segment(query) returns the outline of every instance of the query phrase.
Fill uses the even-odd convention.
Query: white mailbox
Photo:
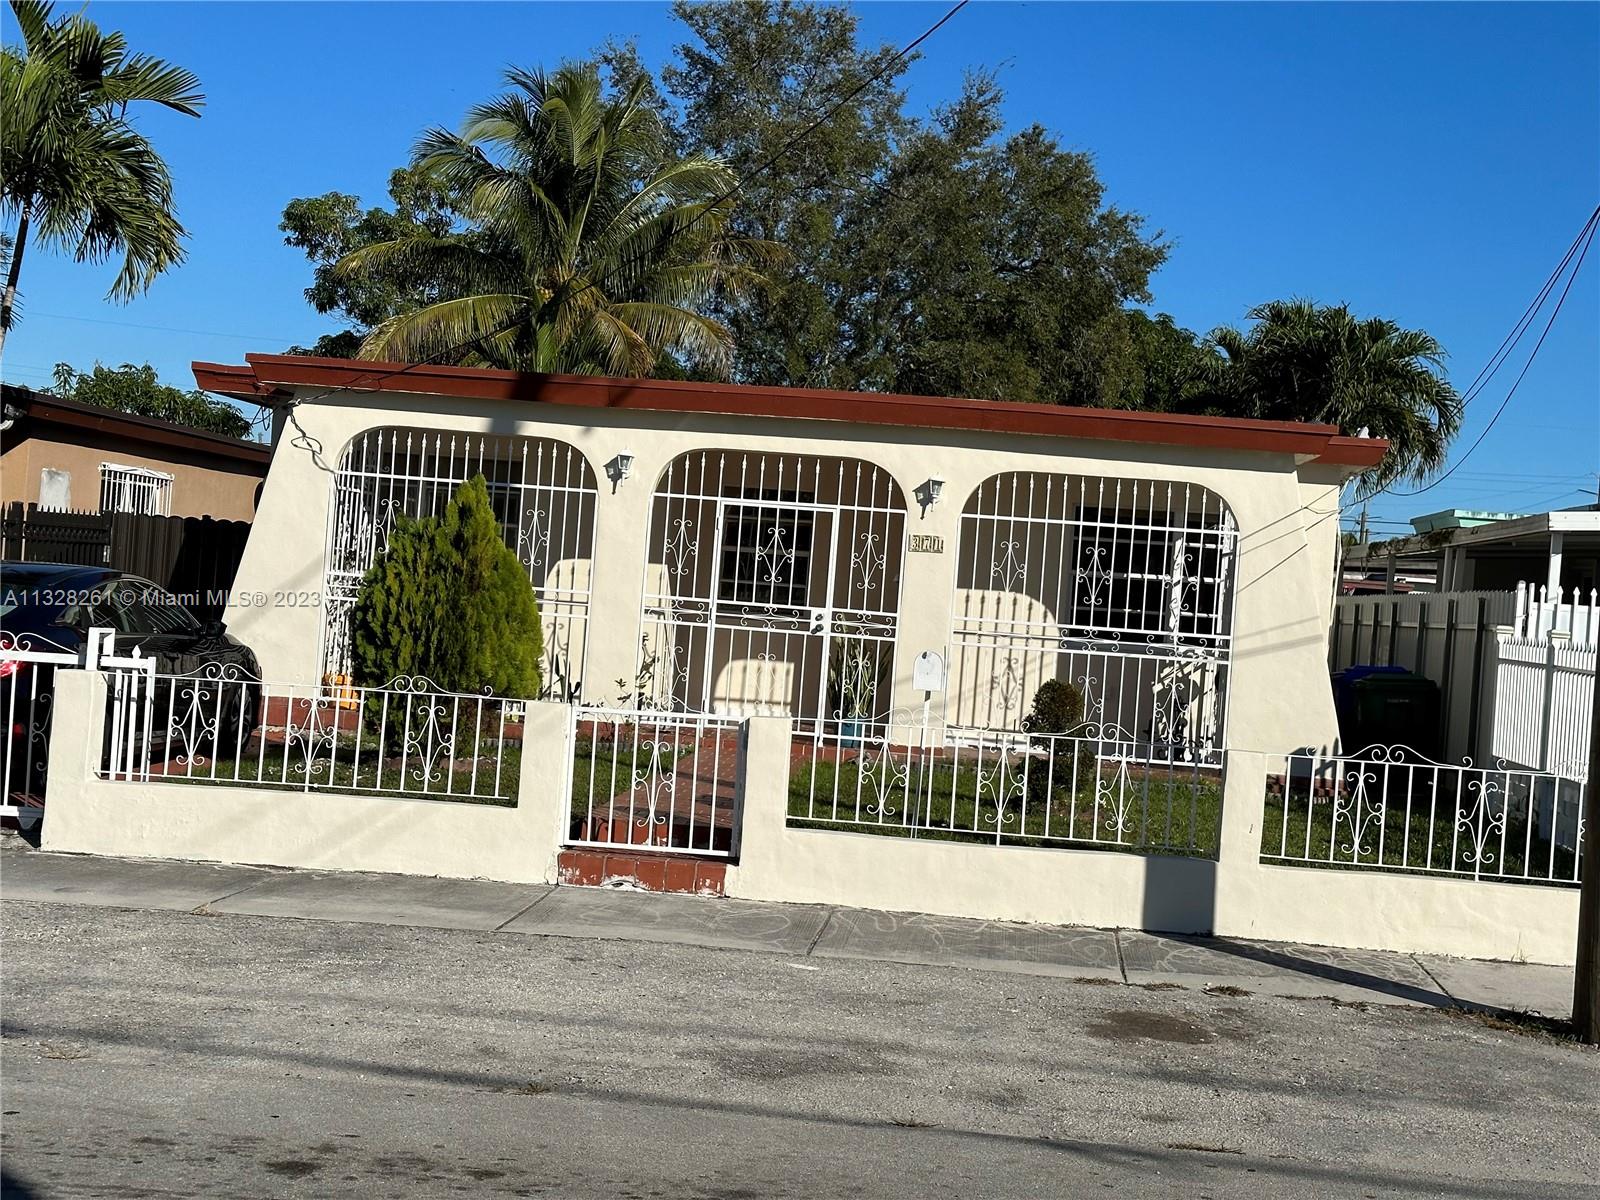
[[[946,664],[942,655],[934,651],[924,651],[919,654],[913,663],[913,689],[926,692],[944,691],[946,686]]]

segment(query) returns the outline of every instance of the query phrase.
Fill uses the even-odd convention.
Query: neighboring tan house
[[[1182,761],[1218,763],[1224,746],[1276,751],[1333,744],[1337,732],[1326,665],[1341,484],[1382,457],[1385,442],[1346,437],[1330,426],[921,397],[372,363],[254,354],[245,366],[194,365],[201,388],[276,409],[280,429],[293,402],[294,436],[280,437],[237,579],[237,594],[295,592],[277,604],[230,608],[228,626],[256,650],[268,680],[312,684],[348,670],[348,618],[358,584],[399,515],[439,514],[463,480],[485,476],[504,529],[540,595],[546,637],[546,689],[557,698],[734,715],[788,715],[803,730],[825,720],[935,719],[966,730],[1016,730],[1044,679],[1070,679],[1083,690],[1088,717],[1110,739],[1177,749]]]
[[[270,446],[77,402],[15,386],[3,386],[3,427],[0,431],[0,506],[20,502],[46,509],[251,520],[271,456]]]

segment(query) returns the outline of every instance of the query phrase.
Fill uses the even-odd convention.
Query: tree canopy
[[[474,109],[460,134],[432,131],[391,183],[392,208],[367,209],[339,192],[291,203],[283,227],[317,267],[308,299],[354,328],[318,342],[318,352],[420,358],[510,321],[513,331],[463,351],[459,361],[626,374],[728,378],[741,382],[1320,421],[1392,439],[1391,456],[1363,482],[1369,487],[1437,471],[1459,426],[1459,400],[1442,374],[1443,350],[1427,332],[1305,301],[1274,301],[1251,310],[1248,332],[1219,328],[1205,338],[1151,311],[1151,280],[1172,251],[1166,235],[1108,196],[1093,160],[1038,124],[1007,128],[1004,90],[994,73],[972,74],[956,98],[923,117],[908,112],[894,46],[865,44],[850,7],[793,0],[706,4],[675,0],[685,38],[657,76],[628,44],[606,44],[589,64],[508,75],[513,92]],[[650,229],[621,253],[570,184],[601,180],[600,215],[627,213]],[[832,101],[866,84],[857,97],[813,127]],[[579,130],[617,129],[606,148]],[[704,222],[682,218],[720,195]]]
[[[103,32],[80,12],[57,18],[52,4],[37,0],[10,0],[22,43],[0,48],[0,108],[5,114],[5,136],[0,141],[0,211],[15,222],[0,309],[0,346],[12,322],[20,272],[31,230],[43,244],[66,250],[78,261],[103,262],[120,253],[123,262],[108,296],[125,301],[148,289],[159,274],[182,260],[184,231],[175,215],[171,178],[166,164],[128,118],[130,106],[145,101],[194,117],[204,102],[193,73],[146,54],[131,53],[121,33]]]
[[[1384,318],[1357,318],[1346,305],[1326,306],[1299,299],[1262,304],[1248,314],[1253,324],[1246,332],[1224,326],[1213,332],[1207,342],[1209,353],[1199,378],[1179,407],[1225,415],[1333,424],[1351,436],[1364,433],[1390,441],[1385,460],[1362,477],[1361,486],[1370,492],[1399,481],[1422,481],[1441,468],[1461,422],[1462,400],[1443,374],[1444,351],[1436,339],[1424,331],[1406,329]]]
[[[664,357],[724,374],[732,361],[733,334],[705,310],[716,293],[738,294],[765,281],[758,267],[773,256],[773,246],[731,234],[726,225],[735,181],[724,164],[707,155],[675,156],[642,77],[607,95],[598,66],[583,63],[551,72],[508,70],[508,92],[473,108],[459,133],[436,127],[418,141],[411,164],[419,176],[446,196],[465,227],[440,230],[414,220],[395,237],[354,248],[333,264],[330,276],[352,296],[393,300],[423,286],[434,294],[379,321],[362,339],[360,357],[458,362],[542,371],[647,376]]]
[[[186,390],[160,383],[154,368],[149,363],[138,365],[126,363],[114,369],[96,363],[89,372],[79,372],[64,362],[55,365],[52,393],[69,400],[139,416],[150,417],[236,438],[245,438],[251,433],[251,421],[239,410],[196,389]]]

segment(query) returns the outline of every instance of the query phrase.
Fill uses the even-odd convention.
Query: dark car
[[[186,703],[198,693],[204,711],[214,715],[207,732],[221,742],[250,736],[260,718],[259,663],[250,648],[227,634],[221,621],[201,622],[169,592],[148,580],[103,567],[0,562],[0,644],[51,651],[80,652],[92,628],[108,627],[116,631],[115,652],[122,657],[137,648],[142,657],[155,661],[156,681],[151,699],[154,712],[165,713],[173,706],[173,676],[193,676],[195,685],[179,684]],[[0,665],[0,706],[6,709],[11,727],[5,742],[5,792],[10,795],[42,792],[43,750],[54,667],[14,659]],[[209,678],[219,677],[242,682],[207,686]]]

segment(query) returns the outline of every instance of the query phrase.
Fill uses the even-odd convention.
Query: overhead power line
[[[1542,304],[1562,272],[1566,270],[1566,281],[1527,359],[1487,425],[1456,463],[1435,480],[1418,489],[1403,491],[1386,488],[1381,492],[1400,497],[1409,497],[1424,494],[1446,481],[1466,462],[1487,437],[1505,411],[1536,358],[1564,304],[1579,273],[1600,224],[1600,204],[1590,215],[1577,239],[1564,257],[1556,272],[1546,284],[1535,303]],[[1525,330],[1529,313],[1519,323]]]

